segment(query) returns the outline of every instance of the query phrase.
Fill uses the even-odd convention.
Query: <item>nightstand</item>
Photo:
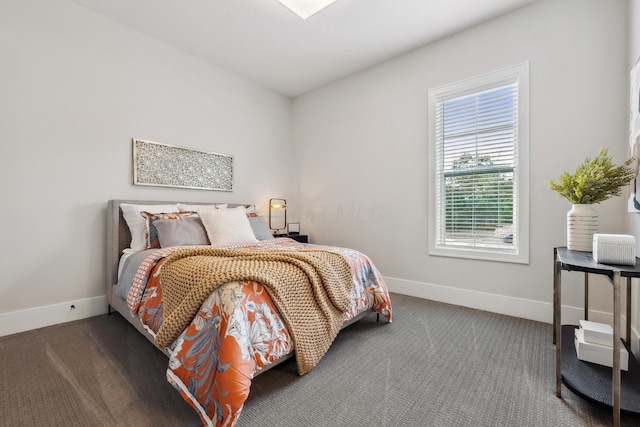
[[[274,234],[274,237],[287,237],[297,241],[297,242],[304,243],[308,243],[308,235],[294,234]]]
[[[631,335],[631,324],[632,298],[631,290],[632,278],[640,278],[640,259],[632,266],[601,264],[595,262],[591,252],[570,250],[565,247],[556,247],[554,252],[553,287],[554,292],[553,303],[553,312],[554,342],[556,346],[556,396],[561,398],[561,382],[579,395],[613,408],[613,426],[620,426],[620,410],[636,414],[640,414],[640,367],[633,355],[629,354],[629,371],[620,372],[620,350],[621,332],[626,325],[626,339],[622,341],[628,349]],[[561,324],[561,290],[563,270],[585,273],[585,310],[584,319],[588,320],[588,300],[589,290],[588,275],[592,274],[606,276],[613,287],[613,326],[612,367],[607,367],[582,361],[577,357],[574,346],[575,326]],[[626,287],[626,324],[622,326],[620,318],[622,309],[621,296]],[[626,399],[620,398],[623,393]]]

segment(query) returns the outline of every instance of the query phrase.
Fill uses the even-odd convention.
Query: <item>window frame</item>
[[[428,122],[428,178],[428,227],[429,255],[528,264],[529,260],[529,62],[525,62],[453,83],[429,89]],[[515,250],[507,250],[495,248],[471,247],[463,247],[438,243],[438,216],[444,213],[436,211],[438,206],[445,206],[444,201],[438,203],[438,195],[443,193],[436,191],[436,185],[439,181],[438,176],[437,157],[436,112],[438,103],[455,98],[485,91],[512,83],[517,85],[516,152],[516,173],[513,180],[517,187],[514,202],[515,233],[516,237],[514,244]]]

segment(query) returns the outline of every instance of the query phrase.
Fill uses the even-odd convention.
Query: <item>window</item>
[[[523,263],[528,262],[528,65],[524,63],[484,75],[429,90],[429,142],[430,164],[429,223],[429,254],[437,255]]]

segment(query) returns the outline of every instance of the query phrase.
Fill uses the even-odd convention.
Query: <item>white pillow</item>
[[[228,244],[244,242],[254,242],[258,241],[255,236],[244,207],[240,206],[236,208],[226,209],[199,209],[198,213],[203,223],[208,235],[211,245],[222,244]]]
[[[123,216],[129,228],[131,235],[131,241],[130,248],[133,250],[141,250],[145,249],[145,232],[146,220],[141,216],[141,212],[160,213],[169,213],[178,211],[178,207],[176,204],[172,205],[146,205],[120,204],[123,214]]]
[[[228,206],[228,204],[216,204],[202,205],[198,205],[186,204],[178,203],[178,208],[182,211],[196,212],[201,209],[226,209]]]

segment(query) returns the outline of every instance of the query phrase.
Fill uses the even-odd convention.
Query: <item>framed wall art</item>
[[[229,155],[191,149],[133,138],[132,142],[133,148],[133,181],[135,185],[159,186],[209,190],[233,191],[233,156]]]
[[[640,57],[633,67],[630,74],[630,137],[629,141],[630,147],[640,143]]]
[[[634,163],[636,172],[636,176],[631,183],[630,196],[628,202],[628,212],[632,213],[640,213],[640,195],[637,194],[639,165],[640,163],[640,57],[631,69],[630,78],[630,102],[629,119],[630,123],[629,132],[629,137],[630,155],[635,158]]]

